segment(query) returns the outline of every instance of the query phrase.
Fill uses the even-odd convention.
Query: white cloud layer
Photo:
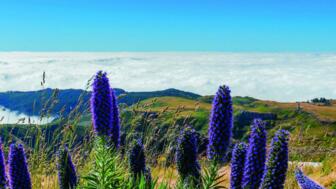
[[[131,91],[146,91],[175,88],[202,94],[214,94],[219,85],[226,84],[231,87],[233,95],[248,96],[264,99],[283,101],[292,101],[305,100],[318,97],[336,98],[336,54],[328,53],[319,54],[313,53],[127,53],[36,53],[9,52],[1,52],[0,57],[0,91],[17,90],[34,90],[41,89],[40,83],[43,71],[46,71],[46,86],[54,88],[79,88],[84,89],[87,81],[96,71],[103,70],[108,72],[112,86]]]

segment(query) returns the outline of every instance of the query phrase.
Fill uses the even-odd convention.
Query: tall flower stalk
[[[77,180],[77,176],[76,172],[75,167],[72,161],[71,156],[67,147],[66,146],[60,150],[58,154],[57,162],[58,176],[60,189],[74,189],[76,186],[78,181]]]
[[[120,123],[119,112],[117,100],[115,93],[113,89],[111,89],[112,108],[112,117],[111,134],[112,142],[113,142],[116,148],[118,148],[120,143]]]
[[[138,140],[134,142],[129,153],[129,162],[131,173],[136,177],[141,177],[141,175],[145,173],[146,167],[145,157],[143,145],[141,141],[142,140]]]
[[[20,144],[18,145],[12,144],[10,145],[9,158],[9,184],[11,189],[30,189],[32,188],[31,181],[25,154],[23,146]]]
[[[97,136],[105,136],[109,137],[111,136],[112,126],[113,115],[112,110],[112,97],[111,90],[108,78],[107,77],[105,72],[100,71],[95,75],[93,83],[93,89],[91,99],[91,109],[93,125],[94,130]]]
[[[261,188],[264,189],[274,188],[275,189],[283,189],[286,177],[286,174],[288,166],[288,148],[289,132],[285,130],[278,130],[273,139],[271,144],[271,148],[269,153],[265,171]]]
[[[229,87],[224,85],[225,86],[220,86],[214,98],[212,105],[212,109],[210,119],[210,123],[208,132],[209,138],[209,143],[207,147],[207,155],[210,160],[216,160],[221,162],[225,161],[226,152],[230,143],[231,136],[233,123],[233,112],[232,101]]]
[[[242,184],[242,187],[248,189],[258,189],[261,183],[262,178],[264,170],[266,157],[266,142],[267,138],[266,137],[265,124],[262,120],[258,119],[255,119],[251,127],[251,132],[249,140],[249,146],[247,152],[244,168],[244,172]]]
[[[134,178],[138,180],[139,179],[143,176],[148,184],[151,183],[151,174],[150,169],[146,167],[146,163],[145,156],[144,148],[142,143],[141,140],[136,140],[133,144],[129,153],[129,164],[131,173],[133,174]]]
[[[176,157],[177,169],[180,176],[181,181],[186,182],[193,182],[191,183],[196,184],[199,182],[201,174],[200,173],[200,165],[197,159],[198,152],[197,145],[197,140],[195,130],[188,126],[182,130],[178,138],[177,142]]]
[[[319,185],[319,184],[315,182],[305,175],[303,173],[301,169],[296,169],[295,172],[295,177],[301,189],[323,189],[325,188]]]
[[[5,161],[2,142],[1,137],[0,140],[0,189],[5,189],[7,186],[7,179],[5,165]]]
[[[244,165],[246,154],[247,149],[247,145],[244,143],[239,143],[235,145],[235,146],[232,153],[231,168],[230,184],[230,188],[233,189],[242,189],[242,181],[244,170]]]

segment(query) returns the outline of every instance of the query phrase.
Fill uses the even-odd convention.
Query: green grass
[[[153,177],[164,183],[176,184],[178,177],[172,162],[168,163],[171,159],[170,147],[174,146],[179,129],[185,124],[191,124],[202,136],[206,138],[212,97],[202,97],[195,100],[177,97],[159,97],[157,98],[147,99],[131,106],[121,105],[122,130],[126,135],[125,147],[127,150],[128,142],[142,134],[145,138],[145,146],[148,164],[152,167]],[[266,101],[262,101],[248,97],[233,97],[235,115],[242,110],[277,114],[278,118],[267,131],[270,139],[279,128],[290,130],[291,134],[290,147],[290,161],[318,161],[322,163],[322,167],[312,169],[308,168],[303,169],[307,174],[325,186],[331,187],[336,182],[336,154],[335,150],[336,144],[336,123],[330,120],[336,120],[336,113],[332,112],[336,109],[335,102],[329,108],[310,104],[304,104],[301,111],[296,111],[296,103],[282,103]],[[73,159],[80,176],[88,175],[95,165],[92,150],[91,115],[87,113],[81,114],[75,111],[68,117],[46,125],[0,125],[0,131],[5,143],[5,151],[8,152],[8,141],[15,140],[24,144],[28,155],[30,170],[32,174],[34,188],[57,188],[58,184],[55,168],[55,153],[59,146],[66,143],[70,145]],[[292,172],[294,168],[290,167],[286,184],[287,188],[297,188]],[[218,171],[227,173],[223,176],[224,186],[228,186],[229,167],[225,166]],[[208,168],[202,157],[203,168]],[[85,180],[81,180],[81,185],[85,185]],[[148,116],[152,114],[156,113],[154,117]]]
[[[327,115],[325,112],[315,114],[321,110],[336,111],[336,105],[334,104],[328,108],[309,104],[309,108],[306,108],[306,105],[301,105],[302,110],[298,112],[296,103],[282,103],[258,100],[248,97],[233,97],[235,114],[242,110],[264,113],[272,113],[277,114],[278,120],[274,122],[274,127],[268,129],[269,137],[270,138],[274,135],[275,131],[281,128],[291,131],[291,137],[290,144],[292,148],[291,155],[292,159],[299,159],[307,161],[321,161],[326,157],[330,150],[336,146],[336,139],[335,135],[336,131],[336,123],[330,122],[325,122],[326,117],[320,120],[322,114]],[[164,111],[163,115],[158,120],[159,123],[164,122],[172,124],[172,114],[177,112],[177,119],[182,120],[187,117],[188,123],[194,126],[195,129],[206,136],[208,124],[209,115],[211,108],[210,100],[195,100],[173,97],[159,97],[161,98],[148,99],[139,103],[139,105],[130,107],[142,112],[150,111],[160,113]],[[326,118],[330,120],[334,118],[334,114],[330,112],[330,117]],[[315,148],[315,154],[313,151]]]

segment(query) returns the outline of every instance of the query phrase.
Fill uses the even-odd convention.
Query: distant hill
[[[14,91],[4,92],[0,93],[0,105],[13,111],[17,111],[21,113],[24,113],[28,115],[39,115],[42,109],[47,105],[51,103],[55,102],[54,106],[51,113],[59,112],[64,106],[64,112],[67,113],[71,111],[72,107],[75,107],[78,102],[78,99],[81,94],[83,95],[83,99],[86,100],[89,98],[89,92],[84,91],[76,89],[58,90],[48,88],[43,90],[22,92],[20,91]],[[58,97],[52,101],[53,96]]]
[[[194,100],[201,97],[200,95],[194,93],[188,92],[183,91],[171,88],[169,89],[164,90],[160,91],[144,92],[124,92],[125,96],[120,97],[119,99],[119,103],[126,103],[127,105],[131,105],[143,100],[156,97],[162,97],[167,96],[176,97],[180,97]]]
[[[26,92],[18,91],[0,92],[0,105],[8,109],[29,115],[40,115],[41,111],[47,110],[51,114],[57,114],[62,111],[66,115],[78,104],[81,102],[84,104],[79,108],[83,110],[87,107],[91,92],[83,90],[77,89],[66,89],[62,90],[54,89],[47,88],[42,90],[34,91],[28,91]],[[128,92],[122,89],[114,89],[116,94],[119,98],[118,102],[128,104],[126,105],[131,105],[145,99],[157,97],[170,96],[180,97],[190,99],[196,99],[200,97],[200,95],[175,89],[168,89],[160,91],[144,92]]]

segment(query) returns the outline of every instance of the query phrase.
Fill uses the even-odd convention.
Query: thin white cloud
[[[336,54],[296,53],[126,53],[43,53],[1,52],[0,57],[0,91],[17,90],[34,90],[41,89],[40,83],[43,70],[47,75],[47,86],[54,88],[84,88],[87,81],[97,70],[104,70],[108,72],[112,85],[130,91],[147,91],[171,88],[176,88],[203,94],[214,94],[218,86],[222,84],[228,84],[232,89],[233,95],[250,96],[258,98],[282,101],[290,101],[305,100],[318,97],[336,98]]]

